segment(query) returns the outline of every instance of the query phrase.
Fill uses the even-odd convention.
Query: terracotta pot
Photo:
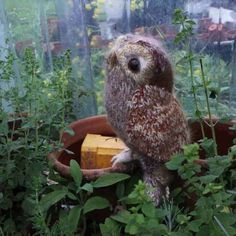
[[[64,151],[59,151],[53,152],[48,155],[48,159],[52,162],[55,168],[62,176],[66,177],[70,177],[69,163],[71,159],[76,159],[80,164],[80,156],[81,146],[84,139],[87,133],[98,134],[109,136],[115,136],[115,134],[111,127],[108,123],[105,115],[101,115],[79,120],[72,123],[69,127],[73,129],[76,135],[71,136],[67,133],[62,133],[62,141],[64,144],[64,148],[68,150],[75,154]],[[236,124],[236,121],[232,121],[227,123],[223,123],[214,118],[216,138],[218,145],[218,151],[219,155],[224,155],[228,153],[228,149],[233,145],[233,141],[236,136],[236,130],[232,130],[229,128]],[[85,179],[92,180],[97,178],[105,173],[114,172],[132,172],[136,167],[134,163],[129,165],[121,165],[109,168],[88,170],[89,169],[82,169],[83,174]],[[189,123],[192,138],[192,142],[196,142],[202,139],[202,135],[199,122],[190,120]],[[204,167],[207,167],[207,162],[204,158],[204,152],[200,152],[201,159],[196,162]],[[204,122],[204,127],[205,133],[208,138],[211,138],[212,136],[210,127]]]
[[[65,149],[69,150],[71,152],[63,151],[59,151],[53,152],[48,155],[48,160],[52,161],[53,165],[58,173],[65,177],[70,178],[70,174],[69,163],[71,159],[74,159],[80,163],[80,158],[81,146],[83,141],[85,137],[88,133],[93,134],[100,134],[106,136],[115,136],[115,134],[111,127],[108,123],[105,115],[100,115],[102,116],[97,116],[91,117],[73,122],[69,127],[74,131],[75,135],[71,136],[67,133],[62,133],[62,140]],[[87,180],[92,180],[97,178],[105,173],[114,172],[130,172],[134,170],[135,164],[131,163],[127,165],[117,165],[113,167],[101,169],[82,169],[83,177]]]
[[[221,155],[227,155],[229,148],[233,145],[233,141],[236,137],[236,130],[233,130],[229,128],[235,125],[236,125],[236,120],[233,120],[229,122],[224,123],[215,118],[214,120],[213,118],[213,123],[215,124],[214,128],[216,136],[217,148],[218,154]],[[202,135],[199,121],[191,121],[190,119],[189,124],[191,133],[192,141],[193,142],[197,142],[203,138]],[[203,123],[206,137],[211,138],[212,138],[212,133],[211,129],[207,123],[209,123],[209,119],[205,119]],[[199,164],[203,167],[207,168],[208,166],[207,161],[203,159],[205,159],[205,155],[204,151],[200,151],[200,159],[195,162]]]
[[[12,138],[12,141],[17,140],[22,134],[15,132],[18,130],[22,127],[22,124],[23,120],[29,115],[26,113],[20,113],[18,114],[9,114],[8,117],[7,126],[8,124],[9,135],[8,133],[9,138]],[[4,135],[0,133],[0,136]],[[0,120],[0,124],[2,121],[3,120]],[[13,131],[13,136],[12,134]]]
[[[217,149],[219,155],[227,155],[229,148],[233,145],[233,141],[236,137],[236,130],[232,130],[229,128],[236,124],[235,120],[225,123],[220,122],[218,119],[214,119],[213,121],[215,125],[214,128],[215,131],[217,144],[218,144]],[[182,207],[187,207],[190,209],[194,210],[195,205],[197,201],[197,197],[195,193],[187,193],[186,190],[186,185],[184,180],[180,178],[176,172],[175,174],[175,178],[173,184],[172,182],[172,187],[174,188],[178,187],[182,189],[181,193],[182,192],[186,192],[186,195],[185,199],[183,203]],[[201,130],[199,121],[197,121],[189,120],[189,125],[191,133],[192,141],[192,143],[197,142],[203,138]],[[202,172],[198,175],[204,175],[204,174],[208,168],[208,163],[206,159],[204,158],[206,157],[205,153],[202,149],[200,152],[200,159],[199,159],[194,162],[198,164],[202,167]],[[208,119],[205,119],[203,124],[206,137],[211,138],[212,138],[212,133],[211,128],[206,124],[210,122],[209,121]]]
[[[106,136],[115,136],[115,134],[111,127],[107,122],[106,116],[95,116],[73,122],[69,127],[74,131],[75,135],[71,136],[67,133],[62,133],[62,141],[64,145],[64,148],[69,150],[75,154],[64,151],[57,152],[53,152],[48,155],[48,160],[52,162],[55,169],[59,174],[67,178],[71,178],[69,166],[70,159],[74,159],[80,163],[80,158],[81,146],[83,141],[85,137],[88,133],[93,134],[100,134]],[[118,165],[114,167],[107,168],[101,169],[82,169],[83,177],[86,180],[93,180],[106,173],[113,172],[132,172],[135,167],[135,163],[131,163],[127,165]],[[109,200],[109,201],[114,208],[117,203],[116,186],[111,186],[107,187],[101,188],[95,190],[93,194],[104,197]],[[107,209],[96,210],[91,212],[87,215],[87,219],[93,220],[97,222],[101,222],[107,217],[111,215],[111,210],[107,208]]]
[[[17,53],[23,52],[22,51],[26,48],[34,48],[33,43],[33,39],[29,39],[27,40],[19,41],[15,43],[15,48]]]
[[[65,151],[55,152],[49,154],[48,159],[53,162],[54,168],[64,177],[70,178],[69,163],[71,159],[76,159],[80,164],[80,157],[81,145],[87,133],[99,134],[109,136],[115,136],[115,134],[111,127],[107,122],[106,116],[96,116],[76,121],[72,123],[69,127],[73,129],[76,135],[71,136],[65,132],[62,136],[62,142],[64,143],[64,147],[74,153],[73,155]],[[215,128],[216,137],[218,145],[218,152],[220,156],[228,153],[228,149],[233,145],[233,141],[236,136],[236,131],[228,129],[236,124],[236,121],[232,121],[227,123],[222,123],[215,119],[213,123],[216,123]],[[89,180],[94,180],[105,173],[114,172],[133,172],[137,167],[133,162],[130,166],[124,165],[113,168],[97,169],[90,170],[82,169],[84,179]],[[195,121],[189,120],[189,124],[192,137],[192,142],[196,142],[203,138],[202,137],[199,121]],[[98,189],[97,194],[105,197],[109,197],[113,205],[115,207],[117,198],[116,198],[114,185],[109,188]],[[112,213],[108,210],[104,210],[100,211],[94,211],[90,214],[90,218],[97,221],[101,221]],[[204,160],[205,155],[203,151],[200,152],[201,159],[196,162],[203,167],[208,168],[207,160]],[[174,187],[179,186],[183,187],[184,183],[177,174],[172,186]],[[205,133],[208,138],[212,138],[210,127],[204,122],[204,127]],[[194,206],[197,197],[192,196],[191,199],[186,199],[186,204],[189,206]]]

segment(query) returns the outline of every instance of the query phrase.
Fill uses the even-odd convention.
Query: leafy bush
[[[36,221],[41,223],[35,226],[42,235],[50,235],[54,233],[59,229],[61,234],[66,235],[73,235],[77,233],[84,235],[88,226],[86,219],[87,214],[95,210],[103,209],[112,207],[110,202],[105,198],[96,193],[96,189],[107,187],[128,179],[130,175],[119,173],[111,173],[100,177],[96,180],[92,182],[83,183],[82,178],[82,173],[78,163],[74,160],[70,160],[70,169],[73,181],[60,178],[52,173],[50,178],[56,180],[55,184],[48,186],[45,190],[42,198],[39,203],[38,214],[38,220]],[[49,221],[54,218],[54,223]]]
[[[58,138],[61,131],[67,131],[66,126],[68,123],[75,119],[72,112],[72,105],[73,99],[70,87],[71,75],[70,53],[68,52],[60,59],[58,65],[52,74],[46,74],[42,72],[39,63],[31,49],[26,49],[24,59],[20,63],[22,70],[22,74],[18,78],[14,72],[14,64],[16,61],[11,53],[6,50],[6,57],[0,61],[1,69],[1,78],[5,86],[0,93],[0,98],[2,102],[0,106],[0,202],[0,230],[2,234],[19,235],[26,235],[32,229],[32,217],[35,213],[37,209],[37,203],[39,200],[43,189],[46,185],[46,172],[48,168],[46,156],[52,149],[61,147],[61,142]]]
[[[202,169],[200,165],[195,162],[199,159],[199,145],[195,143],[184,147],[183,153],[175,155],[166,165],[170,170],[177,171],[183,182],[183,186],[174,189],[171,193],[169,199],[164,199],[162,205],[158,208],[156,208],[146,194],[147,190],[147,186],[140,180],[131,194],[120,200],[123,205],[123,209],[116,214],[105,220],[105,223],[100,225],[101,232],[103,236],[114,235],[112,236],[125,235],[167,235],[174,236],[197,235],[236,235],[235,227],[236,227],[235,209],[236,191],[236,180],[235,169],[231,169],[233,158],[236,154],[235,146],[234,145],[228,155],[208,158],[209,170]]]

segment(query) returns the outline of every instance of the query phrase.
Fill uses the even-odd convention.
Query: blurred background
[[[173,24],[174,9],[179,8],[186,12],[187,16],[196,22],[193,29],[195,33],[191,38],[189,46],[194,54],[203,56],[204,69],[206,76],[209,81],[210,96],[215,115],[225,118],[230,117],[236,117],[235,107],[236,99],[236,4],[234,0],[121,0],[23,0],[0,0],[0,45],[1,51],[0,58],[3,62],[10,52],[14,57],[13,66],[14,70],[10,79],[6,80],[0,77],[0,88],[5,91],[17,85],[20,89],[24,79],[21,62],[25,59],[25,49],[30,47],[38,63],[42,80],[47,83],[48,77],[55,73],[58,63],[58,59],[69,50],[72,74],[67,78],[68,88],[73,101],[71,105],[73,113],[77,118],[86,117],[91,115],[104,113],[103,96],[105,72],[104,57],[112,41],[121,34],[129,33],[151,35],[162,41],[167,48],[175,70],[176,78],[176,92],[189,116],[194,116],[192,88],[188,66],[184,56],[187,50],[184,42],[173,43],[176,35],[181,29],[181,25]],[[1,97],[1,107],[7,111],[14,112],[12,103]],[[195,86],[197,87],[200,76],[199,64],[195,62],[194,67]],[[204,115],[204,97],[199,90],[198,94],[203,106],[202,111]]]

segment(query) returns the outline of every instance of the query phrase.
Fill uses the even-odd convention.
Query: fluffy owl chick
[[[118,38],[110,52],[107,59],[107,75],[105,91],[105,103],[108,120],[118,135],[125,143],[129,149],[124,151],[113,158],[114,163],[121,162],[125,162],[135,158],[140,161],[143,172],[143,180],[151,187],[148,193],[156,205],[159,204],[171,179],[171,173],[165,168],[164,163],[169,160],[173,154],[179,152],[184,144],[188,143],[189,139],[189,134],[187,122],[185,116],[179,103],[173,93],[173,76],[171,64],[165,51],[158,41],[150,37],[146,37],[131,35],[126,35]]]

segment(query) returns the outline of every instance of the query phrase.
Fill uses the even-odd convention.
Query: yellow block
[[[119,153],[126,148],[125,144],[118,138],[114,137],[105,136],[94,134],[87,134],[82,144],[81,151],[81,168],[86,169],[97,169],[111,167],[111,160],[113,156]]]

